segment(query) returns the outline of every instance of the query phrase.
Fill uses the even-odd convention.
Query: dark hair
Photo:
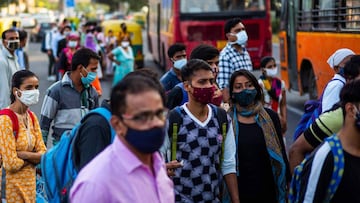
[[[160,90],[162,99],[165,104],[166,102],[166,97],[165,90],[159,80],[159,76],[156,72],[149,68],[141,68],[127,74],[125,77],[131,77],[129,76],[139,75],[145,77],[147,77],[153,80],[157,85],[159,90]]]
[[[182,81],[190,81],[195,72],[199,70],[207,70],[212,72],[212,70],[209,64],[203,60],[199,59],[190,59],[185,66],[181,69],[181,73]]]
[[[233,88],[235,81],[238,76],[243,76],[250,80],[250,81],[254,86],[257,91],[257,94],[255,98],[256,101],[262,101],[263,99],[263,91],[256,78],[250,71],[243,69],[242,69],[232,73],[229,84],[229,92],[232,103],[235,103],[235,101],[233,97]]]
[[[265,68],[267,63],[271,62],[269,61],[274,61],[275,62],[276,61],[274,57],[270,56],[266,56],[262,58],[260,62],[260,68]]]
[[[19,89],[22,84],[23,84],[24,80],[31,77],[35,77],[38,78],[34,73],[28,70],[20,70],[16,72],[15,72],[13,76],[12,77],[11,83],[10,96],[11,103],[13,103],[15,101],[15,97],[12,93],[12,89],[14,88],[18,88]]]
[[[184,44],[178,43],[174,43],[176,44],[171,45],[168,49],[167,53],[169,58],[172,58],[175,54],[177,52],[181,51],[186,50],[186,46]]]
[[[230,19],[225,22],[224,29],[224,33],[225,35],[230,32],[231,29],[237,25],[237,24],[242,22],[240,18],[234,18]]]
[[[24,30],[20,30],[18,31],[19,35],[19,40],[22,41],[26,39],[28,35],[28,33]]]
[[[12,25],[13,27],[17,27],[17,21],[12,21]]]
[[[345,64],[344,69],[344,76],[347,80],[351,80],[359,76],[360,74],[360,55],[355,55],[351,57],[349,61]]]
[[[207,61],[205,60],[210,60],[214,58],[220,54],[219,50],[214,47],[210,45],[204,44],[202,44],[193,49],[192,53],[191,51],[190,59],[201,59]]]
[[[127,106],[126,99],[128,94],[138,94],[149,91],[155,91],[159,93],[159,95],[161,95],[161,91],[159,90],[158,86],[151,78],[140,75],[128,75],[125,77],[115,85],[113,89],[112,89],[110,102],[112,114],[115,115],[120,116],[124,113]],[[164,100],[163,103],[164,105]]]
[[[345,117],[346,114],[345,110],[345,105],[348,103],[359,103],[360,101],[360,79],[355,79],[357,80],[354,80],[347,82],[340,92],[340,96],[341,106],[343,109],[343,113]]]
[[[98,56],[95,52],[90,49],[86,48],[82,48],[78,50],[74,53],[72,60],[71,66],[71,70],[73,71],[77,69],[78,65],[82,65],[86,68],[89,64],[90,63],[90,59],[93,59],[100,60],[100,56]]]
[[[62,29],[61,27],[60,33],[63,34],[65,30],[66,29],[70,29],[71,31],[71,27],[68,25],[64,26]]]
[[[10,28],[12,29],[9,29],[5,30],[2,34],[2,38],[3,40],[6,39],[6,35],[7,33],[18,32],[17,30]]]

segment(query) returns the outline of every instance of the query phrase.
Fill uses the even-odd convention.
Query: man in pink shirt
[[[164,128],[167,110],[164,107],[164,99],[161,95],[163,90],[152,80],[146,77],[137,75],[127,76],[113,88],[110,102],[113,115],[111,119],[111,123],[117,135],[113,143],[102,152],[80,171],[72,188],[70,194],[70,198],[71,202],[121,202],[130,203],[143,202],[171,203],[175,200],[173,184],[167,175],[164,162],[158,152],[157,152],[163,143],[164,137]]]

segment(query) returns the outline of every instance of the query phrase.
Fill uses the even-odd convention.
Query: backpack
[[[310,126],[319,116],[322,112],[322,100],[324,92],[323,92],[321,96],[318,100],[309,100],[305,102],[304,107],[304,112],[298,124],[293,135],[293,140],[295,141],[306,129],[310,127]],[[339,79],[332,79],[328,84],[332,81],[336,80],[341,81],[344,85],[345,83]],[[326,88],[325,86],[324,91]]]
[[[326,138],[324,143],[318,148],[317,152],[322,151],[323,152],[327,152],[324,150],[329,150],[328,153],[321,153],[322,157],[319,156],[315,157],[317,153],[314,156],[314,160],[317,158],[318,162],[323,164],[321,165],[315,163],[312,163],[312,167],[320,168],[321,170],[325,162],[321,160],[325,160],[329,152],[333,154],[334,164],[331,177],[323,202],[330,202],[336,192],[337,189],[340,184],[343,174],[345,165],[345,161],[343,152],[340,141],[337,135],[335,133],[333,136]],[[301,179],[305,163],[309,160],[306,157],[301,164],[294,169],[294,174],[290,185],[289,196],[289,203],[297,203],[300,201],[300,197],[307,194],[313,197],[316,192],[316,188],[310,188],[311,191],[303,190],[305,189],[301,188],[300,189]],[[313,177],[310,181],[311,173],[308,178],[310,182],[312,180],[315,181],[320,181],[321,171],[318,177]]]
[[[176,160],[177,144],[177,138],[180,126],[183,122],[181,114],[181,107],[178,106],[169,112],[169,122],[168,135],[170,139],[171,145],[171,154],[170,159],[172,160]],[[209,104],[211,107],[217,120],[220,127],[220,131],[222,136],[222,141],[220,163],[222,163],[223,159],[225,141],[228,129],[228,125],[227,114],[225,110],[221,108],[211,104]]]
[[[93,114],[98,114],[104,117],[110,124],[111,112],[105,108],[100,107],[91,111],[82,118],[81,122],[76,125],[72,130],[65,131],[62,135],[60,140],[58,144],[46,152],[41,158],[41,168],[43,177],[45,184],[45,189],[49,202],[67,202],[69,201],[68,197],[70,192],[70,189],[74,182],[77,176],[79,171],[75,170],[74,157],[73,152],[75,143],[75,139],[78,133],[78,130],[81,125],[86,119],[88,117]],[[111,135],[111,141],[113,141],[115,136],[115,132],[110,125]]]
[[[15,112],[10,109],[6,109],[6,108],[0,110],[0,115],[7,115],[11,119],[13,132],[15,139],[16,141],[18,137],[19,126],[19,122]],[[2,178],[1,185],[1,199],[6,201],[6,190],[2,188],[6,188],[6,172],[4,168],[2,167],[2,173],[1,180]],[[35,126],[35,119],[33,114],[30,110],[26,111],[28,112],[32,121],[33,126]],[[2,163],[0,164],[2,165]]]

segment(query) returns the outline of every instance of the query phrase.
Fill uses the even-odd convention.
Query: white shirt
[[[334,104],[335,104],[340,101],[340,92],[343,86],[345,85],[346,81],[344,77],[338,74],[335,74],[331,81],[329,81],[326,87],[325,87],[322,99],[322,112],[324,112],[332,108]]]

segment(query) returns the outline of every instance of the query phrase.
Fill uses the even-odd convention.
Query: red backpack
[[[18,138],[19,124],[18,119],[15,113],[10,109],[5,108],[5,109],[0,110],[0,115],[5,115],[9,116],[12,122],[12,123],[13,132],[16,140]],[[30,110],[26,111],[28,112],[32,121],[33,127],[34,125],[34,119],[35,121],[33,113]]]

